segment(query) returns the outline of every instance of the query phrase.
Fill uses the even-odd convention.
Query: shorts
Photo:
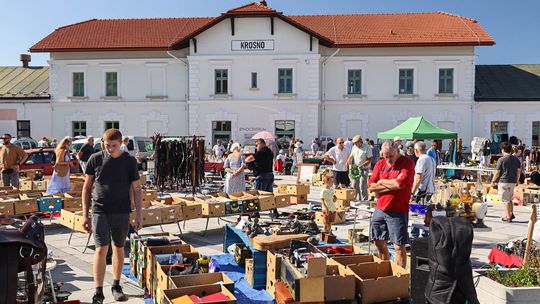
[[[501,201],[502,202],[511,203],[514,192],[514,191],[516,184],[514,183],[498,183],[498,194]]]
[[[129,213],[110,214],[102,213],[94,213],[92,217],[92,232],[94,235],[95,245],[96,247],[109,246],[111,238],[115,247],[124,247],[127,237],[129,229],[130,217]]]
[[[350,183],[349,177],[347,171],[333,171],[334,185],[344,185],[348,187]]]
[[[334,222],[336,217],[336,212],[334,211],[323,211],[323,216],[326,223],[330,223],[330,224]]]
[[[408,213],[404,212],[385,212],[377,207],[372,215],[371,236],[373,240],[390,240],[393,244],[402,245],[408,244]]]

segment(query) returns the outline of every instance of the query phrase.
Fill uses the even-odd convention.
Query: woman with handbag
[[[64,137],[57,146],[55,152],[56,160],[54,166],[54,171],[47,189],[46,194],[66,193],[70,191],[70,175],[69,177],[71,162],[70,151],[69,146],[70,148],[71,141],[69,137]]]

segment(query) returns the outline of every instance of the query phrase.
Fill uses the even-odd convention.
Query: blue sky
[[[494,38],[497,44],[492,47],[479,47],[477,52],[479,64],[534,63],[540,64],[540,0],[355,0],[268,0],[268,5],[287,14],[383,13],[444,11],[476,19]],[[252,2],[248,0],[94,0],[87,1],[79,0],[28,0],[24,1],[2,0],[2,6],[0,10],[0,66],[11,65],[19,65],[19,54],[26,52],[28,48],[55,29],[61,26],[93,18],[135,18],[158,17],[215,16],[231,8]],[[46,65],[47,54],[32,54],[32,65]]]

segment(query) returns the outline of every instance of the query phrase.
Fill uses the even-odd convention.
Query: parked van
[[[13,138],[12,137],[11,142],[12,144],[20,146],[20,147],[25,150],[38,148],[37,147],[37,143],[38,144],[34,139],[27,137],[22,137],[17,139]]]

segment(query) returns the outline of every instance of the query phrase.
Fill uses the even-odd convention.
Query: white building
[[[49,76],[47,67],[28,67],[28,62],[25,62],[23,67],[0,67],[0,131],[2,134],[7,133],[15,137],[30,137],[39,138],[50,135],[52,116],[49,91]]]
[[[228,138],[244,143],[257,131],[266,130],[281,136],[301,138],[306,142],[318,136],[352,136],[357,134],[374,139],[377,133],[391,128],[411,116],[421,115],[445,128],[459,132],[466,144],[475,136],[490,136],[490,129],[486,130],[484,120],[501,120],[495,113],[481,113],[493,109],[474,102],[475,82],[475,46],[493,45],[494,41],[475,20],[445,13],[288,16],[262,4],[252,3],[229,11],[216,18],[190,18],[91,20],[59,28],[32,47],[30,52],[50,52],[50,86],[52,113],[52,134],[56,136],[86,134],[97,135],[109,127],[119,127],[125,134],[150,135],[159,132],[170,135],[203,134],[207,139]],[[522,109],[511,107],[511,111],[533,112],[527,106]]]

